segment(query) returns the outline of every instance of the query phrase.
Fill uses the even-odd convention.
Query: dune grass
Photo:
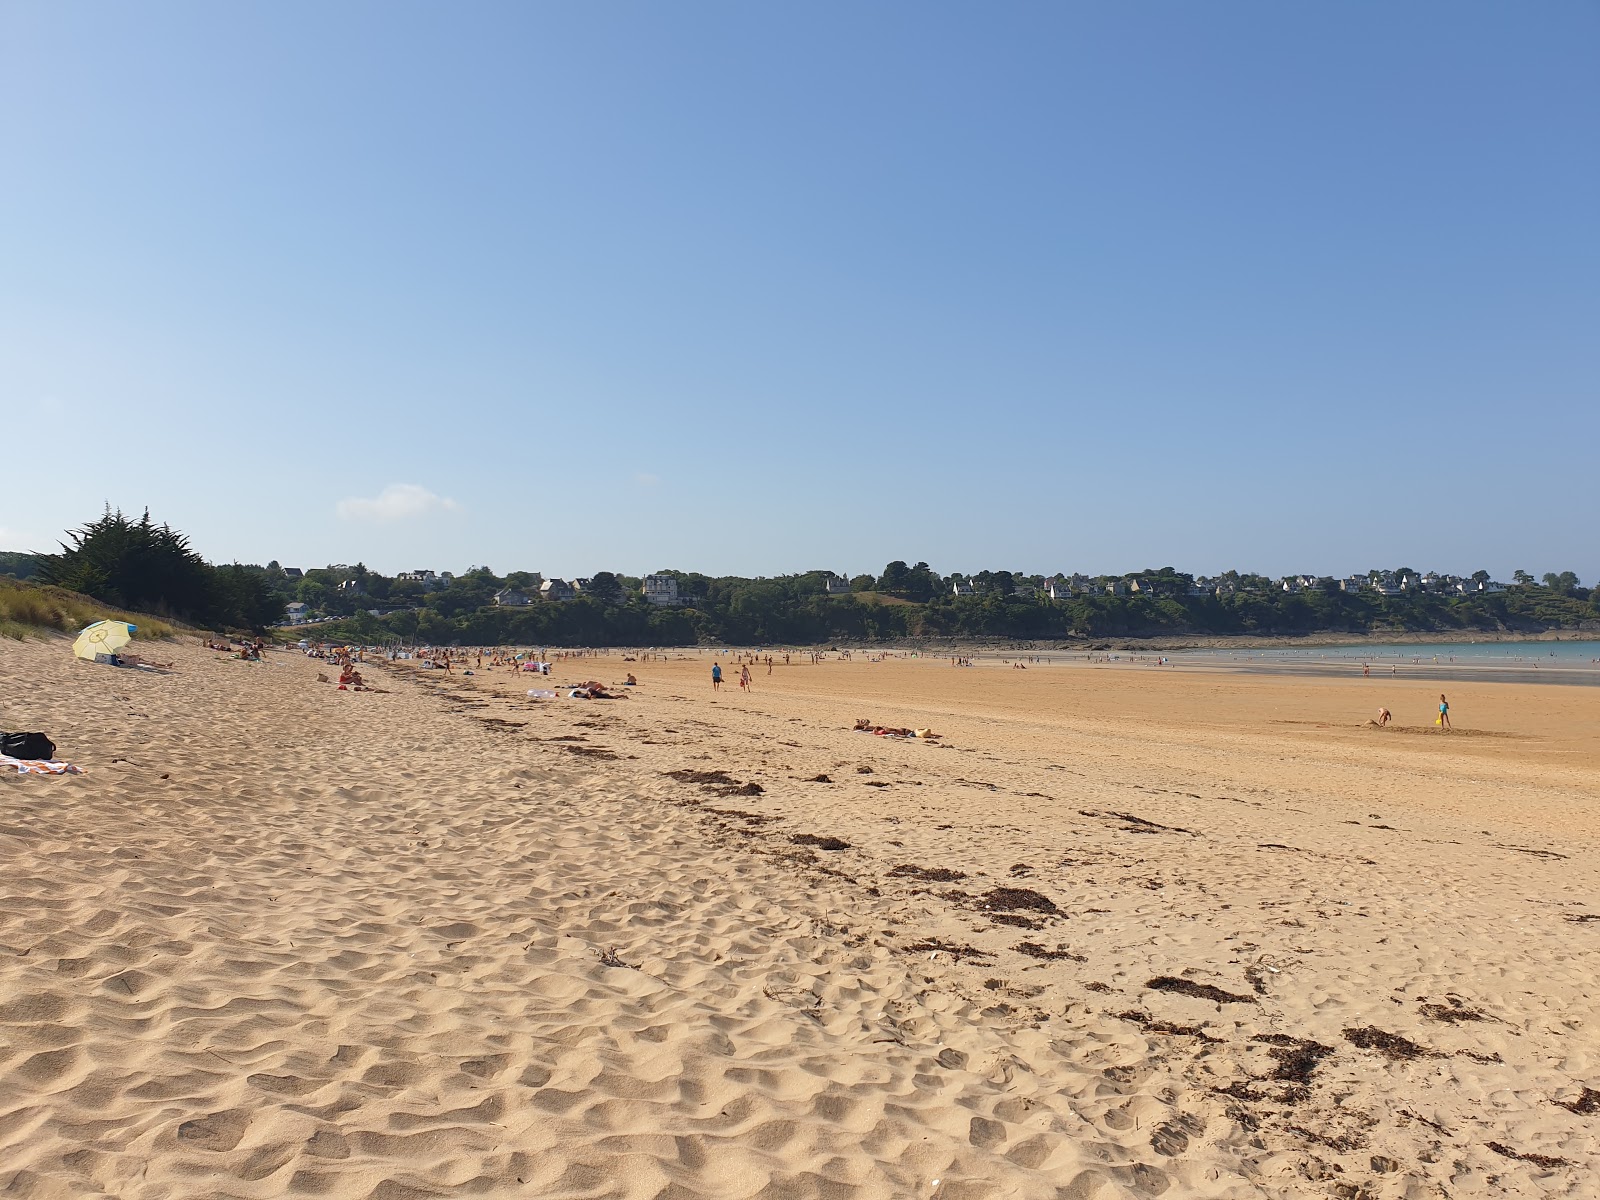
[[[21,640],[27,636],[50,632],[72,633],[96,621],[106,619],[124,620],[136,626],[135,637],[139,639],[157,639],[174,637],[179,631],[177,626],[160,618],[124,612],[86,596],[60,588],[0,577],[0,636]]]

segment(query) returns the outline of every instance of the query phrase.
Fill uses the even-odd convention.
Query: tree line
[[[1320,586],[1287,592],[1266,577],[1227,571],[1224,594],[1190,594],[1193,577],[1168,567],[1097,581],[1139,580],[1138,594],[1107,594],[1103,587],[1056,601],[1042,592],[1043,577],[1004,570],[943,577],[924,562],[891,561],[881,573],[843,580],[821,569],[765,579],[670,571],[685,603],[661,608],[642,599],[639,577],[599,571],[573,600],[501,607],[493,597],[504,588],[537,595],[537,576],[524,571],[498,575],[485,565],[433,581],[402,580],[356,565],[312,569],[291,580],[278,563],[211,565],[190,547],[186,536],[144,514],[136,520],[109,508],[99,519],[68,533],[59,553],[5,557],[0,570],[62,586],[128,610],[169,615],[207,628],[263,630],[284,620],[286,605],[295,600],[331,623],[315,626],[321,636],[428,644],[609,645],[735,644],[804,645],[841,641],[992,639],[1033,642],[1147,636],[1534,631],[1600,622],[1600,589],[1584,589],[1573,572],[1547,573],[1542,586],[1522,570],[1504,591],[1457,595],[1412,590],[1398,596]],[[952,585],[958,580],[971,589],[960,595]]]

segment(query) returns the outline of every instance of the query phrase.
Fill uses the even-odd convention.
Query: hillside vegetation
[[[173,625],[158,618],[125,612],[75,592],[53,586],[0,577],[0,635],[19,640],[31,634],[46,632],[75,632],[94,622],[107,619],[124,620],[136,626],[135,638],[162,638],[174,636],[178,631]]]
[[[69,534],[59,554],[10,557],[4,566],[55,588],[11,600],[26,616],[0,619],[66,629],[94,602],[96,616],[111,610],[151,611],[206,628],[263,630],[284,621],[293,602],[318,637],[434,644],[563,646],[723,644],[812,645],[821,643],[949,639],[1042,642],[1114,638],[1347,634],[1534,633],[1563,629],[1600,630],[1600,588],[1583,588],[1573,572],[1548,573],[1541,584],[1523,570],[1504,588],[1480,570],[1470,579],[1424,577],[1406,567],[1347,580],[1296,578],[1279,581],[1234,571],[1205,580],[1165,567],[1123,576],[1049,577],[1002,570],[943,576],[924,563],[890,562],[880,574],[844,579],[822,569],[771,578],[721,577],[664,569],[682,603],[658,607],[644,600],[641,579],[604,570],[577,581],[573,599],[543,599],[536,574],[477,566],[458,576],[422,570],[391,578],[358,564],[285,571],[278,563],[211,565],[190,548],[184,535],[144,515],[136,520],[110,511]]]

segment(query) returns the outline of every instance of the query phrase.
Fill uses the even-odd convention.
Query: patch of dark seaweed
[[[806,833],[792,836],[790,840],[793,844],[814,847],[819,850],[832,851],[842,851],[850,848],[850,843],[846,842],[839,838]]]
[[[1600,1111],[1600,1092],[1585,1086],[1580,1096],[1575,1101],[1551,1101],[1577,1115],[1590,1115]]]
[[[687,769],[682,769],[663,773],[668,777],[684,783],[696,784],[713,794],[724,797],[762,795],[765,790],[760,784],[753,782],[740,782],[721,770],[706,771]]]
[[[1452,1132],[1448,1127],[1423,1117],[1412,1110],[1402,1109],[1398,1111],[1400,1116],[1417,1122],[1445,1136],[1452,1136]]]
[[[1184,995],[1217,1003],[1257,1003],[1256,996],[1232,993],[1212,985],[1199,983],[1173,976],[1159,976],[1149,980],[1145,985],[1148,989]]]
[[[939,867],[930,868],[907,864],[903,864],[895,867],[888,872],[889,877],[911,878],[928,882],[957,882],[967,878],[966,873],[955,869]]]
[[[908,951],[915,953],[928,953],[937,952],[949,954],[959,962],[968,959],[986,959],[994,957],[989,953],[966,945],[950,943],[939,939],[924,939],[906,947]]]
[[[764,824],[778,819],[770,815],[759,814],[741,810],[706,807],[700,810],[715,815],[736,818],[755,824]]]
[[[603,760],[614,760],[618,758],[617,754],[609,749],[574,745],[567,745],[562,748],[569,753],[584,757]]]
[[[1381,1030],[1374,1026],[1348,1028],[1342,1031],[1345,1039],[1360,1048],[1379,1051],[1388,1058],[1395,1061],[1443,1057],[1439,1052],[1414,1042],[1400,1035]]]
[[[1060,911],[1054,902],[1042,894],[1031,889],[1010,887],[995,887],[977,899],[976,907],[987,912],[1015,912],[1024,911],[1044,913],[1048,915],[1058,915]]]
[[[1273,1047],[1267,1052],[1278,1063],[1271,1077],[1274,1081],[1301,1084],[1308,1084],[1321,1061],[1335,1052],[1334,1048],[1309,1039],[1301,1039],[1279,1034],[1257,1036],[1251,1040]]]
[[[1084,956],[1072,953],[1063,945],[1058,944],[1054,949],[1049,949],[1037,942],[1025,941],[1014,946],[1017,951],[1034,958],[1047,961],[1069,960],[1081,963],[1088,961]]]
[[[1331,1136],[1319,1133],[1299,1125],[1286,1125],[1286,1129],[1301,1136],[1312,1143],[1323,1145],[1343,1154],[1367,1147],[1366,1136],[1358,1132],[1347,1132]],[[1371,1192],[1349,1192],[1344,1194],[1350,1196],[1352,1200],[1361,1195],[1371,1196]]]
[[[1561,1157],[1534,1153],[1522,1153],[1495,1141],[1485,1143],[1486,1147],[1497,1154],[1510,1159],[1527,1162],[1548,1169],[1571,1165],[1570,1160]]]
[[[1209,1043],[1219,1043],[1224,1040],[1206,1033],[1201,1025],[1184,1025],[1158,1020],[1148,1014],[1138,1010],[1130,1010],[1114,1014],[1120,1019],[1139,1025],[1148,1032],[1177,1036],[1185,1036],[1194,1037]]]
[[[1097,819],[1113,819],[1123,822],[1125,832],[1146,834],[1165,833],[1177,833],[1197,837],[1201,835],[1185,828],[1168,826],[1128,813],[1111,811],[1080,810],[1080,815]]]
[[[1491,1020],[1491,1017],[1479,1010],[1468,1007],[1457,997],[1449,996],[1446,1004],[1427,1003],[1421,1005],[1419,1012],[1426,1019],[1449,1023],[1474,1022]]]
[[[1600,921],[1600,914],[1568,914],[1564,919],[1569,922],[1581,924]]]
[[[1246,1103],[1258,1103],[1274,1100],[1275,1097],[1251,1087],[1251,1081],[1243,1080],[1237,1080],[1224,1087],[1215,1087],[1210,1090],[1215,1094],[1228,1097]]]
[[[668,777],[680,782],[707,785],[735,785],[739,782],[721,770],[706,771],[690,769],[680,769],[663,773]]]
[[[990,913],[990,919],[997,924],[1034,931],[1042,930],[1045,921],[1014,913]]]

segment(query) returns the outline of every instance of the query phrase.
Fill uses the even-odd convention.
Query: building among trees
[[[641,593],[646,602],[663,607],[672,607],[681,604],[678,581],[675,576],[662,574],[653,574],[645,577],[642,582]]]

